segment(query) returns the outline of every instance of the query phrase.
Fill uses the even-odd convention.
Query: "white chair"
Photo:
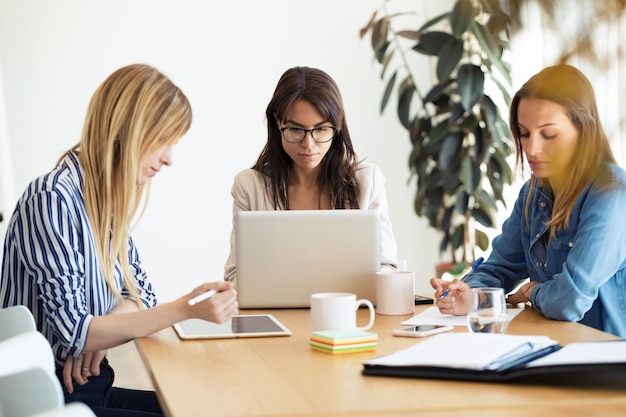
[[[0,341],[5,340],[9,338],[31,330],[36,330],[36,325],[32,314],[28,308],[22,305],[17,305],[0,309]]]
[[[39,332],[35,330],[31,330],[0,342],[0,377],[32,368],[38,367],[46,371],[52,376],[56,378],[55,373],[55,363],[53,354],[48,340]]]
[[[55,373],[55,362],[52,350],[48,341],[41,333],[37,331],[33,316],[24,305],[0,309],[0,417],[95,417],[93,411],[83,403],[64,404],[64,397],[61,385]]]
[[[0,416],[13,417],[26,417],[46,411],[55,410],[61,410],[64,406],[64,399],[60,384],[56,376],[50,374],[46,369],[37,366],[0,377]]]

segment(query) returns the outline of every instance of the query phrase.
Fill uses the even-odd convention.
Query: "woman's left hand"
[[[88,377],[93,375],[98,376],[100,372],[100,365],[107,353],[106,349],[95,352],[85,352],[81,358],[76,358],[71,355],[68,356],[63,370],[63,379],[64,385],[68,393],[73,393],[73,383],[74,381],[80,385],[85,385],[88,381]]]
[[[530,298],[533,287],[539,283],[536,282],[528,282],[520,287],[516,292],[512,294],[507,297],[507,302],[513,304],[525,303],[530,302]]]

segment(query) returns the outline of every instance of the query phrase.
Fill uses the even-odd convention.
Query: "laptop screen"
[[[237,212],[235,219],[236,255],[237,271],[236,286],[240,308],[310,308],[310,295],[319,292],[350,292],[375,303],[375,274],[380,268],[380,216],[376,210],[295,210],[291,211],[255,211]]]

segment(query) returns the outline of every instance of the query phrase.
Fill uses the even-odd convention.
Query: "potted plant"
[[[418,29],[395,29],[396,21],[409,13],[389,14],[385,0],[359,34],[362,38],[369,34],[375,58],[382,67],[381,78],[386,80],[381,106],[381,114],[389,103],[393,90],[397,91],[397,111],[399,120],[408,132],[412,147],[408,160],[412,178],[416,177],[414,208],[417,215],[426,217],[432,227],[441,231],[440,254],[448,253],[453,265],[474,262],[476,247],[487,250],[490,242],[485,230],[496,226],[495,216],[499,202],[506,206],[503,194],[504,187],[512,182],[512,172],[508,158],[513,152],[507,124],[502,117],[507,111],[510,100],[511,79],[509,66],[503,57],[508,47],[508,27],[510,20],[497,1],[483,0],[458,0],[451,10],[426,22]],[[426,67],[422,62],[411,60],[417,56],[428,57],[436,66],[436,80],[423,95],[417,81],[425,77]]]

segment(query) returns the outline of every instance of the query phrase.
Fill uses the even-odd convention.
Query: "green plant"
[[[451,10],[426,22],[417,30],[395,30],[394,25],[397,20],[412,13],[406,12],[392,14],[387,11],[387,1],[383,3],[360,33],[361,38],[371,33],[371,44],[376,60],[382,67],[381,78],[386,80],[380,111],[384,112],[397,85],[397,112],[400,123],[407,129],[412,146],[409,162],[412,177],[416,177],[415,213],[426,217],[432,227],[443,233],[439,253],[449,252],[453,263],[460,261],[473,262],[476,246],[486,251],[490,240],[483,229],[496,227],[495,216],[499,202],[506,206],[502,191],[512,180],[512,171],[507,159],[513,151],[507,124],[501,117],[501,109],[506,113],[510,99],[510,68],[503,56],[507,53],[510,19],[497,0],[458,0]],[[414,54],[435,59],[436,80],[424,96],[420,91],[417,81],[426,77],[424,63],[412,59]]]

